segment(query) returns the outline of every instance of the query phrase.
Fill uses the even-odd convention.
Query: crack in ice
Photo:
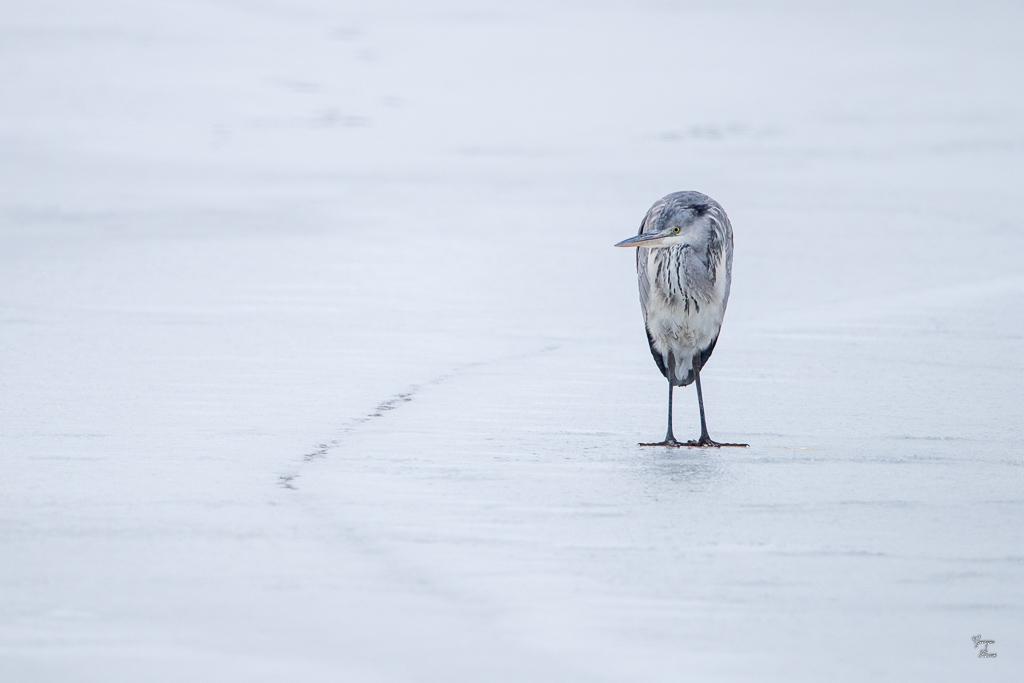
[[[341,434],[338,438],[316,444],[316,449],[303,455],[302,462],[306,463],[325,458],[329,452],[338,448],[345,437],[355,432],[360,426],[384,417],[388,413],[413,400],[414,396],[424,387],[442,384],[456,375],[474,368],[486,365],[491,366],[500,363],[532,358],[558,349],[558,344],[550,344],[538,350],[491,360],[464,364],[452,370],[423,383],[410,386],[405,392],[399,393],[377,404],[373,411],[362,416],[351,419],[348,424],[341,428]],[[289,490],[299,490],[294,482],[300,475],[297,471],[289,474],[279,475],[278,485]]]

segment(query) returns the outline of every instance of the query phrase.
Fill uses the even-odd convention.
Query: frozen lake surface
[[[274,0],[8,0],[0,17],[0,680],[21,682],[340,681],[1015,681],[1024,679],[1024,192],[1024,46],[1020,3],[530,2],[341,3]],[[737,234],[732,299],[718,347],[702,376],[712,437],[752,444],[741,452],[639,448],[663,435],[665,387],[647,349],[637,302],[633,254],[610,246],[633,233],[652,201],[679,188],[704,191],[726,206]],[[694,393],[676,391],[676,435],[691,439],[700,430]],[[981,634],[999,657],[980,660],[970,637]]]

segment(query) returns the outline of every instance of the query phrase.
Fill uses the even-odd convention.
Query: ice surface
[[[1024,385],[1023,7],[1014,2],[433,2],[7,0],[0,19],[0,681],[1020,681],[1024,675],[1024,460],[1020,432]],[[631,234],[654,199],[679,188],[706,191],[728,209],[737,234],[733,292],[721,340],[703,376],[711,436],[753,444],[744,451],[644,450],[636,442],[663,436],[665,388],[645,346],[630,253],[610,246]],[[699,427],[692,388],[676,392],[676,435],[689,439]],[[981,633],[999,657],[979,660],[970,638]]]

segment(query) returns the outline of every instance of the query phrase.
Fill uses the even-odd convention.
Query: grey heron
[[[722,206],[707,195],[693,191],[683,191],[670,194],[659,200],[649,209],[636,236],[619,242],[616,247],[637,247],[637,270],[641,305],[650,349],[656,364],[669,383],[667,434],[663,442],[641,445],[712,447],[747,445],[717,443],[710,438],[707,430],[700,378],[700,371],[711,356],[719,336],[730,292],[733,251],[732,226]],[[673,389],[677,386],[686,386],[695,382],[700,415],[701,433],[699,440],[681,443],[674,438],[672,423]]]

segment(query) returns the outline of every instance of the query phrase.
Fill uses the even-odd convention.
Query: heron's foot
[[[682,445],[689,447],[710,448],[733,447],[748,447],[748,444],[730,443],[722,443],[716,442],[711,439],[706,434],[701,436],[699,440],[691,440]]]
[[[691,440],[684,442],[680,442],[673,439],[655,443],[641,443],[637,445],[648,447],[663,447],[680,448],[684,447],[697,448],[747,447],[749,447],[749,444],[731,443],[718,443],[705,436],[698,440]]]

